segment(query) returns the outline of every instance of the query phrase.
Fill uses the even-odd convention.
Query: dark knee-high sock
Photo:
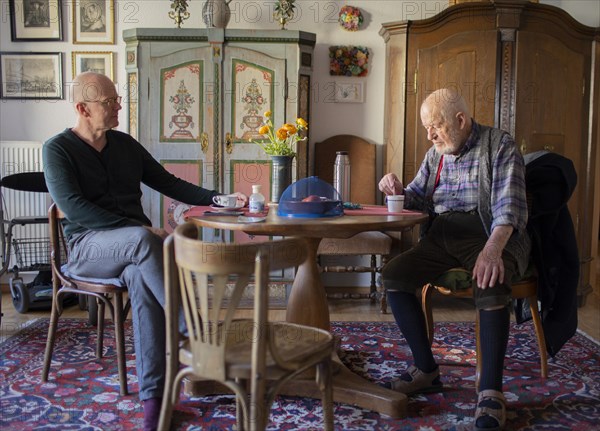
[[[507,347],[509,331],[510,316],[508,307],[495,310],[479,310],[480,326],[480,336],[481,356],[478,360],[482,361],[479,391],[490,389],[496,390],[502,392],[502,381],[504,360]]]
[[[427,336],[425,317],[420,304],[415,295],[410,293],[390,291],[388,294],[388,302],[393,313],[395,319],[411,350],[414,358],[415,366],[424,372],[429,373],[436,369],[437,365],[433,356],[429,340]]]

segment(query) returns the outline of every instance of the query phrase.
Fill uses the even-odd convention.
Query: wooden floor
[[[379,304],[372,304],[366,299],[331,299],[329,303],[331,321],[393,321],[392,314],[381,314],[379,310]],[[474,310],[471,300],[451,298],[436,298],[434,305],[434,321],[468,321],[474,319]],[[3,315],[0,330],[0,335],[3,339],[13,334],[23,327],[29,320],[41,317],[49,317],[49,312],[33,311],[26,314],[20,314],[15,311],[9,294],[5,293],[2,296],[2,311]],[[595,294],[589,294],[585,306],[578,310],[579,328],[594,339],[600,340],[600,298]],[[63,317],[87,317],[87,312],[79,310],[79,306],[72,306],[64,312]],[[281,320],[285,319],[285,310],[275,310],[271,312],[271,319]]]

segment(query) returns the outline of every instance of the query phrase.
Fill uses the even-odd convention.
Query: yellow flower
[[[276,133],[277,138],[281,140],[283,140],[287,139],[288,135],[288,131],[282,127],[283,128],[278,129]]]
[[[292,135],[296,133],[297,131],[296,127],[292,124],[286,123],[281,127],[287,131],[289,135]]]
[[[276,156],[276,155],[295,156],[293,145],[299,141],[306,139],[304,136],[299,136],[299,132],[308,128],[307,122],[301,118],[296,119],[295,124],[291,123],[285,123],[278,129],[274,129],[272,119],[273,113],[269,110],[264,113],[263,125],[258,129],[258,133],[264,137],[261,140],[253,142],[259,145],[264,150],[267,155]]]

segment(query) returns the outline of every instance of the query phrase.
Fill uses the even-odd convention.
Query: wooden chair
[[[64,216],[56,205],[52,203],[48,212],[50,240],[51,246],[51,261],[53,290],[52,307],[41,381],[47,382],[51,363],[57,327],[59,318],[63,311],[61,297],[68,292],[97,299],[98,307],[96,357],[101,358],[103,353],[104,316],[105,306],[109,309],[114,322],[116,346],[121,395],[128,395],[125,355],[124,321],[130,307],[129,300],[124,304],[124,295],[127,291],[127,287],[122,284],[119,279],[89,279],[83,280],[70,277],[63,271],[62,263],[67,261],[65,240],[60,222]],[[114,306],[111,300],[111,296],[114,300]]]
[[[315,175],[333,185],[333,167],[337,151],[347,151],[350,157],[351,175],[351,199],[352,203],[369,204],[376,204],[377,181],[376,174],[376,146],[359,137],[351,135],[337,135],[315,144]],[[369,296],[374,303],[378,296],[377,283],[377,275],[387,261],[392,249],[393,241],[390,236],[382,232],[374,231],[360,233],[349,239],[325,238],[321,241],[318,250],[318,256],[370,256],[370,266],[320,265],[322,272],[347,273],[371,273]],[[381,264],[377,266],[377,256],[381,256]]]
[[[434,326],[431,301],[431,295],[435,291],[447,296],[452,296],[462,298],[473,298],[471,273],[463,268],[456,268],[448,271],[432,283],[426,284],[422,290],[422,308],[425,315],[428,336],[430,343],[433,343],[434,333]],[[548,375],[547,362],[547,354],[543,328],[539,312],[537,294],[537,277],[534,271],[528,270],[526,276],[512,285],[512,299],[527,299],[535,329],[540,359],[541,377],[546,379]],[[476,368],[476,381],[478,387],[481,368],[480,356],[481,352],[480,347],[479,315],[476,311],[475,326],[477,363]]]
[[[268,290],[269,272],[299,265],[306,259],[304,240],[293,238],[279,241],[241,244],[209,243],[198,240],[198,229],[189,222],[177,227],[165,242],[165,275],[167,331],[167,371],[164,396],[158,428],[162,430],[170,429],[173,407],[178,401],[180,383],[184,377],[207,379],[220,382],[236,394],[237,430],[262,430],[266,428],[271,405],[281,386],[302,373],[316,369],[315,380],[322,394],[325,430],[333,430],[333,411],[331,369],[331,361],[334,345],[333,336],[327,331],[302,325],[268,321]],[[254,318],[235,319],[241,296],[254,274]],[[180,334],[178,327],[180,309],[183,309],[188,335]],[[234,287],[230,295],[224,294],[229,287]]]

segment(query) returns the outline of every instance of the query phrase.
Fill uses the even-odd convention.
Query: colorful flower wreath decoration
[[[363,23],[363,18],[360,8],[346,5],[340,9],[339,16],[339,23],[342,28],[348,31],[357,31]]]
[[[329,46],[330,70],[330,75],[335,76],[356,76],[360,77],[367,76],[369,63],[369,49],[361,46]]]

